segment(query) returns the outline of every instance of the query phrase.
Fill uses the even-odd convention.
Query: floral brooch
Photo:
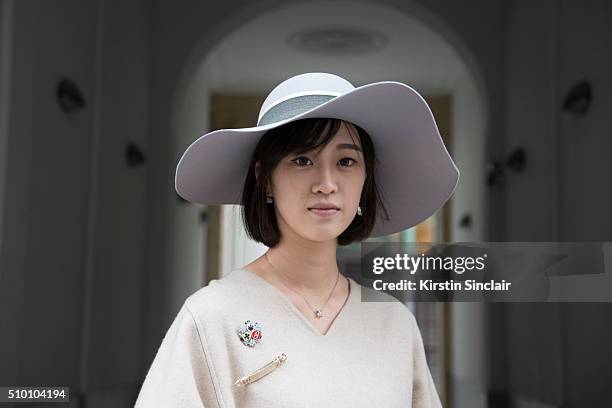
[[[254,347],[258,343],[261,341],[262,335],[262,327],[258,322],[247,320],[239,327],[237,333],[239,338],[243,344],[250,347]]]

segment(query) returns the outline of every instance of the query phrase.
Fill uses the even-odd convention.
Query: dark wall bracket
[[[504,186],[506,179],[506,170],[510,170],[517,173],[522,173],[525,171],[527,160],[526,150],[522,147],[518,147],[508,155],[503,163],[498,160],[491,160],[487,165],[487,184],[490,186]]]

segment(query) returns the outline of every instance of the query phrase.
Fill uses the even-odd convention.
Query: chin
[[[311,232],[306,234],[302,234],[303,237],[315,242],[326,242],[331,240],[335,240],[341,233],[343,231],[329,232],[331,231],[322,232],[324,231],[319,231],[317,232]]]

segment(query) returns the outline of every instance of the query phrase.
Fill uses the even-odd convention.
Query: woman
[[[242,203],[244,224],[249,237],[270,247],[263,256],[198,290],[186,300],[162,342],[141,389],[136,406],[233,407],[440,407],[441,403],[426,362],[422,339],[413,314],[400,302],[383,292],[383,302],[360,302],[360,291],[374,291],[340,274],[336,259],[337,246],[406,229],[425,219],[442,206],[455,189],[459,174],[442,142],[427,104],[412,88],[397,82],[381,82],[356,88],[335,74],[311,73],[294,76],[277,86],[263,103],[256,128],[214,131],[198,139],[187,149],[177,167],[176,190],[189,201],[212,204]]]

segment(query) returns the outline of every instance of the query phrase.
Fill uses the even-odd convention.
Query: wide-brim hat
[[[377,211],[377,219],[371,233],[373,237],[391,234],[411,227],[430,217],[450,198],[458,183],[459,173],[440,136],[433,114],[423,97],[408,85],[394,81],[383,81],[356,87],[342,77],[327,73],[305,73],[287,79],[273,89],[262,104],[256,127],[216,130],[199,137],[184,152],[176,168],[175,187],[179,195],[191,202],[206,204],[240,204],[243,186],[256,144],[265,132],[293,121],[309,118],[337,118],[360,126],[371,136],[378,162],[375,177],[379,189],[382,193],[389,220],[385,220],[381,211]]]

